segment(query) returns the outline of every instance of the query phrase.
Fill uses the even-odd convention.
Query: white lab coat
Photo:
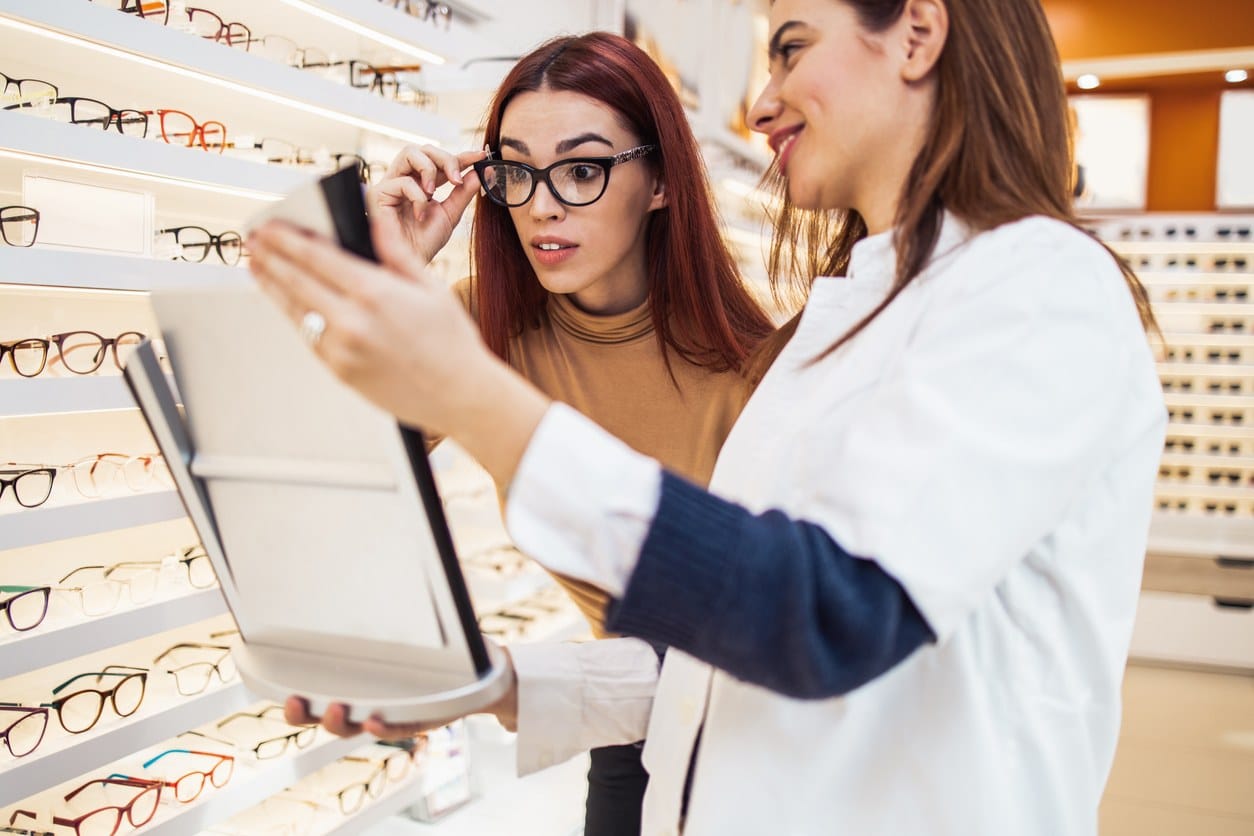
[[[851,277],[817,279],[799,329],[749,403],[721,453],[710,490],[758,512],[772,507],[821,526],[848,552],[874,559],[903,585],[938,637],[888,673],[843,697],[801,702],[746,683],[673,649],[667,655],[652,704],[644,760],[650,775],[643,832],[649,836],[679,832],[681,793],[698,729],[701,735],[684,832],[690,836],[738,834],[914,834],[1079,836],[1096,833],[1096,812],[1118,735],[1120,685],[1135,611],[1156,471],[1166,418],[1153,360],[1128,291],[1111,257],[1086,235],[1060,222],[1035,217],[973,237],[948,217],[932,265],[850,344],[812,368],[805,365],[884,297],[896,260],[887,234],[856,246]],[[509,522],[521,547],[556,570],[593,580],[622,593],[656,505],[656,465],[585,429],[573,412],[554,409],[529,448],[511,492]],[[519,656],[520,694],[532,674],[549,695],[566,687],[584,731],[566,734],[563,745],[618,743],[639,731],[607,720],[641,715],[640,699],[625,698],[617,714],[608,685],[546,675],[540,649]],[[563,722],[532,698],[520,715],[520,742],[538,752],[537,735]],[[534,764],[565,755],[551,747]]]

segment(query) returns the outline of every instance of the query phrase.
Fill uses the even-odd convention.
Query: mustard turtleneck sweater
[[[638,451],[658,460],[669,470],[703,487],[708,483],[721,446],[752,390],[748,380],[737,372],[716,372],[694,365],[671,350],[669,357],[674,381],[668,373],[652,323],[648,301],[625,313],[601,316],[581,311],[569,296],[552,294],[541,327],[527,329],[510,344],[510,365],[546,395],[571,406]],[[595,586],[556,574],[599,638],[606,637],[604,618],[609,595]],[[455,291],[474,314],[470,278],[457,283]]]

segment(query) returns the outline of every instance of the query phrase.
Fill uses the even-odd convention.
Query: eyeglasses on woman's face
[[[567,158],[540,169],[521,162],[488,158],[473,164],[482,185],[489,199],[499,205],[511,208],[522,206],[531,200],[538,183],[543,182],[558,201],[567,206],[574,207],[587,206],[599,200],[606,193],[611,169],[615,166],[641,158],[657,150],[657,145],[648,144],[629,149],[612,156]]]

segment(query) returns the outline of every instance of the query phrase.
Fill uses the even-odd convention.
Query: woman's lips
[[[787,136],[780,142],[778,156],[778,164],[782,173],[785,170],[795,144],[797,138],[801,132],[800,129]]]
[[[554,266],[562,263],[572,257],[578,249],[578,245],[562,245],[556,249],[543,249],[539,244],[532,244],[532,250],[536,261],[546,266]]]

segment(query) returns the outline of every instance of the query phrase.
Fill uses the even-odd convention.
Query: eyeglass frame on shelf
[[[0,237],[6,245],[25,248],[33,245],[37,238],[41,214],[36,208],[15,204],[7,206],[0,206]],[[24,243],[19,243],[9,240],[8,234],[5,228],[7,224],[20,223],[32,221],[35,228],[28,241]],[[25,210],[29,215],[13,218],[4,218],[4,212],[11,209]]]
[[[56,105],[68,105],[70,113],[68,124],[85,125],[101,124],[101,129],[106,131],[114,125],[120,135],[146,139],[148,131],[148,117],[145,112],[132,108],[115,108],[107,103],[91,97],[75,96],[66,97],[58,96],[54,99],[28,102],[5,106],[3,110],[17,110],[31,108],[49,108]],[[101,106],[109,112],[108,119],[76,119],[75,114],[79,102],[90,102]],[[142,133],[128,133],[122,129],[124,114],[135,114],[142,120],[143,128]],[[134,116],[129,121],[135,122]]]
[[[18,593],[0,601],[0,609],[5,611],[6,618],[12,629],[17,632],[25,632],[35,629],[45,620],[48,610],[51,590],[50,586],[0,585],[0,592],[13,592]],[[12,618],[12,602],[18,599],[37,592],[43,592],[43,606],[39,619],[28,627],[18,627]]]
[[[169,108],[140,111],[146,116],[158,116],[158,127],[160,138],[168,144],[192,148],[198,136],[200,148],[209,153],[222,153],[227,144],[227,128],[220,120],[207,120],[201,123],[185,111]],[[186,144],[172,140],[169,136],[180,137],[181,133],[171,132],[168,136],[165,122],[166,118],[171,115],[183,117],[192,123],[192,130],[186,134],[187,140]],[[211,144],[207,137],[207,127],[214,125],[221,129],[221,138]]]
[[[124,665],[107,665],[102,670],[82,673],[72,677],[51,691],[54,696],[79,679],[95,675],[98,682],[102,676],[119,676],[123,677],[111,689],[104,691],[97,689],[83,689],[46,703],[40,703],[40,707],[56,710],[59,723],[65,731],[71,734],[81,734],[91,730],[99,721],[104,712],[104,707],[107,697],[118,717],[128,717],[133,715],[142,704],[146,691],[148,669]],[[84,728],[76,731],[66,726],[62,707],[71,699],[84,693],[93,693],[98,695],[100,700],[96,715],[90,724]],[[116,700],[118,689],[128,680],[138,677],[141,687],[140,695],[134,708],[125,714],[119,710]],[[116,668],[121,670],[113,671],[109,668]]]
[[[176,688],[181,696],[194,696],[207,691],[215,671],[221,684],[233,681],[238,675],[238,670],[234,671],[229,677],[224,676],[220,667],[223,662],[230,658],[231,647],[227,646],[188,642],[180,642],[168,648],[156,657],[153,662],[154,666],[159,665],[166,656],[178,650],[210,650],[221,651],[221,655],[214,662],[198,661],[182,665],[176,668],[159,668],[157,669],[174,676]],[[191,667],[208,666],[211,670],[205,677],[205,685],[198,690],[187,692],[181,687],[178,673]]]
[[[221,262],[229,266],[238,264],[244,253],[244,246],[243,237],[238,231],[228,230],[215,234],[203,227],[196,225],[183,225],[157,230],[157,235],[169,234],[174,236],[176,246],[180,247],[178,258],[189,263],[203,263],[207,258],[211,248],[216,252]],[[208,236],[208,241],[202,243],[192,243],[186,244],[180,241],[180,233],[186,230],[198,230]],[[227,236],[234,236],[234,240],[238,241],[238,254],[234,260],[228,260],[222,249],[223,238],[230,240]],[[198,259],[186,257],[185,251],[187,247],[203,247],[203,255]]]
[[[141,767],[146,769],[165,756],[173,754],[187,754],[217,758],[217,763],[209,770],[191,770],[173,781],[162,778],[149,779],[117,773],[110,774],[109,778],[124,778],[137,781],[150,781],[171,787],[174,791],[176,801],[180,803],[190,803],[196,800],[204,790],[206,782],[217,789],[223,788],[233,776],[235,761],[234,755],[185,749],[167,749],[144,762]],[[180,797],[179,786],[186,778],[199,777],[200,781],[194,794],[188,798]],[[220,783],[214,778],[220,766],[229,764],[226,776]]]
[[[15,500],[22,507],[30,509],[39,507],[49,500],[59,467],[40,465],[27,467],[16,463],[6,463],[0,466],[0,499],[4,496],[6,487],[12,486]],[[17,482],[23,478],[34,474],[48,474],[48,489],[42,499],[35,503],[29,504],[22,502],[18,493]],[[11,479],[2,478],[7,474],[17,474]]]
[[[35,751],[42,742],[47,730],[49,709],[41,706],[24,706],[14,703],[0,702],[0,711],[18,711],[26,713],[22,717],[0,730],[0,738],[3,738],[5,745],[12,757],[19,758],[28,755]],[[35,743],[30,749],[21,754],[14,751],[10,737],[12,729],[34,715],[43,715],[43,726]]]
[[[53,824],[72,828],[77,835],[81,836],[80,825],[89,817],[106,810],[117,810],[117,816],[111,833],[116,833],[124,817],[136,829],[149,823],[156,814],[160,804],[162,787],[159,782],[109,778],[96,778],[85,783],[64,796],[64,801],[70,801],[83,791],[98,784],[110,784],[137,788],[141,791],[124,806],[108,805],[97,808],[74,819],[65,818],[53,814],[52,819]],[[156,790],[156,798],[153,803],[152,812],[141,821],[136,822],[133,813],[134,806],[147,792]],[[36,819],[35,814],[20,809],[14,815],[21,813]]]
[[[151,566],[159,569],[166,567],[168,558],[174,558],[177,563],[185,567],[188,583],[194,589],[210,589],[217,583],[216,576],[208,584],[199,584],[194,581],[191,564],[197,560],[204,559],[212,570],[212,565],[207,553],[201,545],[193,545],[157,560],[137,561],[121,561],[107,566],[105,573],[106,577],[119,570],[131,568],[146,568]]]

